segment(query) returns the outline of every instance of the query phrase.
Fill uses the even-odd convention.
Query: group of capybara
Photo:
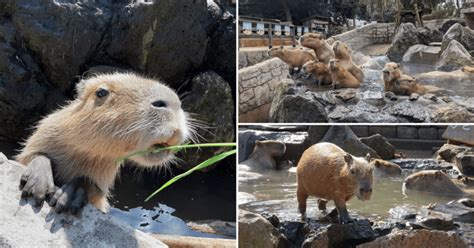
[[[346,202],[350,200],[355,196],[359,199],[365,201],[370,199],[374,185],[374,176],[399,176],[403,173],[400,166],[392,162],[376,158],[371,158],[369,154],[365,157],[358,157],[351,155],[335,144],[324,142],[313,145],[304,151],[296,167],[298,208],[301,214],[302,219],[306,220],[306,203],[309,196],[318,197],[318,208],[326,211],[326,202],[333,200],[341,223],[347,223],[352,221],[346,207]],[[406,177],[403,184],[403,191],[410,190],[427,192],[434,194],[460,197],[468,195],[464,189],[470,185],[468,177],[461,177],[453,180],[445,171],[437,170],[426,170],[416,172]],[[256,144],[253,152],[261,156],[264,152],[273,157],[276,143],[278,146],[278,153],[281,157],[284,147],[284,143],[277,141],[261,141]],[[259,163],[253,163],[252,166],[259,167]]]
[[[307,33],[299,38],[299,44],[303,47],[314,50],[314,55],[310,50],[306,50],[302,48],[296,49],[290,49],[282,47],[271,48],[269,52],[270,56],[279,58],[289,65],[290,70],[291,75],[296,67],[298,72],[302,69],[305,74],[314,76],[318,85],[331,84],[333,89],[342,88],[358,88],[364,82],[364,75],[362,69],[354,63],[351,56],[352,52],[347,45],[340,41],[328,40],[324,38],[324,35],[316,33]],[[416,78],[403,74],[398,63],[389,62],[384,66],[382,79],[384,83],[384,90],[399,95],[410,95],[414,93],[422,94],[439,90],[437,87],[422,85]]]

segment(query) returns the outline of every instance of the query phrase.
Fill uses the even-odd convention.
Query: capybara
[[[297,197],[299,209],[303,219],[305,218],[307,197],[314,196],[323,200],[320,204],[333,199],[337,209],[341,223],[347,223],[351,221],[345,203],[355,196],[362,200],[369,200],[372,192],[373,180],[373,167],[369,164],[370,158],[369,153],[366,158],[355,157],[346,152],[335,144],[323,142],[314,145],[305,150],[297,166]],[[319,206],[320,209],[325,206]]]
[[[332,82],[331,78],[327,64],[314,60],[308,62],[303,65],[303,71],[307,74],[311,74],[315,76],[317,81],[318,86],[319,85],[326,84],[332,84]]]
[[[457,196],[463,196],[467,194],[461,188],[457,186],[445,172],[437,170],[427,170],[425,171],[420,171],[412,174],[405,178],[403,185],[404,192],[407,190],[413,190],[425,192],[438,195]]]
[[[439,88],[432,86],[425,86],[419,83],[417,79],[408,75],[403,74],[400,69],[400,65],[394,62],[390,62],[385,65],[383,71],[384,90],[390,92],[400,95],[411,95],[412,93],[423,94],[429,92],[433,92],[439,90]]]
[[[275,140],[266,140],[264,141],[256,141],[254,148],[248,159],[240,163],[241,165],[245,165],[252,169],[256,170],[269,169],[277,169],[275,158],[283,156],[286,150],[286,146],[283,142]]]
[[[322,34],[312,33],[307,33],[302,36],[301,36],[299,40],[299,44],[304,47],[310,48],[314,50],[318,61],[322,62],[327,64],[331,59],[335,58],[334,52],[333,51],[331,47],[325,40],[323,35]]]
[[[462,72],[469,73],[474,73],[474,67],[470,66],[465,66],[461,68]]]
[[[364,76],[363,72],[360,67],[355,64],[352,60],[351,55],[351,51],[345,44],[340,41],[335,41],[332,47],[333,52],[334,50],[335,58],[339,60],[342,66],[348,71],[356,78],[358,79],[361,84],[364,80]]]
[[[174,91],[157,80],[147,79],[131,73],[115,73],[98,75],[81,81],[77,84],[78,97],[60,109],[41,120],[33,134],[27,140],[23,149],[17,157],[17,161],[28,166],[20,181],[20,187],[22,191],[22,198],[31,195],[35,198],[37,206],[41,206],[45,198],[51,197],[49,204],[53,206],[57,212],[70,211],[76,214],[88,201],[104,212],[110,207],[107,198],[120,168],[117,160],[137,151],[153,148],[177,145],[187,140],[193,130],[188,127],[190,120],[182,109],[180,99]],[[129,158],[139,166],[146,168],[154,166],[165,166],[175,159],[173,152],[165,150],[160,152],[140,154]]]
[[[316,58],[311,52],[296,48],[297,49],[290,49],[282,47],[275,47],[270,49],[268,53],[272,57],[277,57],[283,61],[289,66],[290,70],[290,74],[293,74],[294,70],[294,68],[298,68],[297,72],[299,72],[302,68],[305,63],[309,61],[317,59]]]
[[[341,65],[339,60],[337,59],[331,59],[329,63],[329,70],[333,87],[334,89],[341,88],[356,88],[360,87],[360,81],[356,78]]]
[[[373,158],[372,160],[371,158],[370,164],[375,168],[375,172],[377,175],[388,176],[393,176],[400,175],[402,171],[401,167],[399,165],[392,162],[381,159],[377,159]]]

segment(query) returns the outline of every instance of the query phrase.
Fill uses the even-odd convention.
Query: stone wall
[[[268,47],[261,47],[263,48],[244,49],[240,49],[239,52],[239,69],[254,65],[262,62],[271,58],[268,54]]]
[[[355,51],[359,50],[362,48],[372,44],[381,43],[376,39],[372,38],[372,34],[377,28],[379,33],[377,37],[391,37],[393,35],[393,31],[396,23],[372,23],[362,27],[337,35],[330,37],[336,40],[339,40],[347,44],[349,48]]]
[[[443,140],[442,136],[445,130],[446,130],[446,126],[398,126],[394,125],[392,126],[351,126],[351,128],[358,137],[365,137],[373,135],[378,133],[387,138],[392,139],[409,139],[432,140]]]
[[[239,82],[238,80],[239,88],[239,114],[244,114],[263,105],[271,102],[275,94],[276,87],[282,80],[287,78],[289,72],[289,68],[284,62],[277,58],[273,58],[257,64],[239,70]]]

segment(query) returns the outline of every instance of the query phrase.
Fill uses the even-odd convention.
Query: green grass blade
[[[200,170],[218,162],[231,155],[236,154],[236,149],[228,151],[227,151],[214,156],[201,163],[189,170],[181,174],[174,177],[168,181],[157,190],[150,195],[145,199],[145,203],[158,193],[180,179],[189,175],[195,171]],[[228,143],[231,144],[236,144],[234,143]]]

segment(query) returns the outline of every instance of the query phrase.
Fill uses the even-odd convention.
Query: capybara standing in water
[[[288,65],[290,69],[290,74],[293,74],[294,70],[294,68],[298,68],[299,73],[303,66],[306,62],[316,59],[314,55],[310,52],[302,49],[290,49],[282,47],[276,47],[271,49],[270,49],[268,53],[271,57],[278,57]]]
[[[394,62],[390,62],[385,65],[382,72],[383,72],[384,90],[388,92],[392,92],[399,95],[409,95],[413,93],[422,94],[439,90],[439,88],[432,86],[425,86],[420,84],[417,78],[402,73],[400,69],[400,65]]]
[[[356,88],[360,87],[360,81],[356,78],[349,72],[343,67],[338,59],[331,59],[329,63],[329,70],[331,77],[332,84],[334,89],[341,88]]]
[[[351,51],[345,44],[340,41],[335,41],[332,47],[332,49],[335,55],[335,58],[339,60],[342,66],[348,71],[362,83],[364,78],[364,76],[363,72],[360,67],[355,64],[352,60],[351,55]]]
[[[319,61],[327,64],[331,59],[335,58],[335,57],[334,53],[330,45],[324,40],[324,36],[320,34],[314,33],[307,33],[300,37],[299,42],[301,46],[313,49],[315,52],[316,56],[318,60]]]
[[[317,83],[318,85],[325,84],[331,84],[332,82],[328,67],[325,63],[319,62],[315,60],[307,62],[303,65],[303,69],[304,73],[313,75],[316,77]]]
[[[366,158],[355,157],[346,152],[335,144],[322,142],[314,145],[305,150],[297,166],[297,197],[299,209],[303,219],[305,218],[306,208],[306,201],[309,196],[314,196],[323,200],[323,202],[333,200],[337,209],[341,223],[347,223],[351,221],[345,203],[355,196],[362,200],[369,200],[372,192],[373,178],[373,167],[369,164],[370,158],[369,153]]]
[[[447,174],[442,171],[436,170],[427,170],[425,171],[420,171],[412,174],[405,178],[403,185],[403,190],[405,194],[407,190],[412,190],[425,192],[438,195],[459,196],[463,196],[468,194],[458,186],[453,181]]]

